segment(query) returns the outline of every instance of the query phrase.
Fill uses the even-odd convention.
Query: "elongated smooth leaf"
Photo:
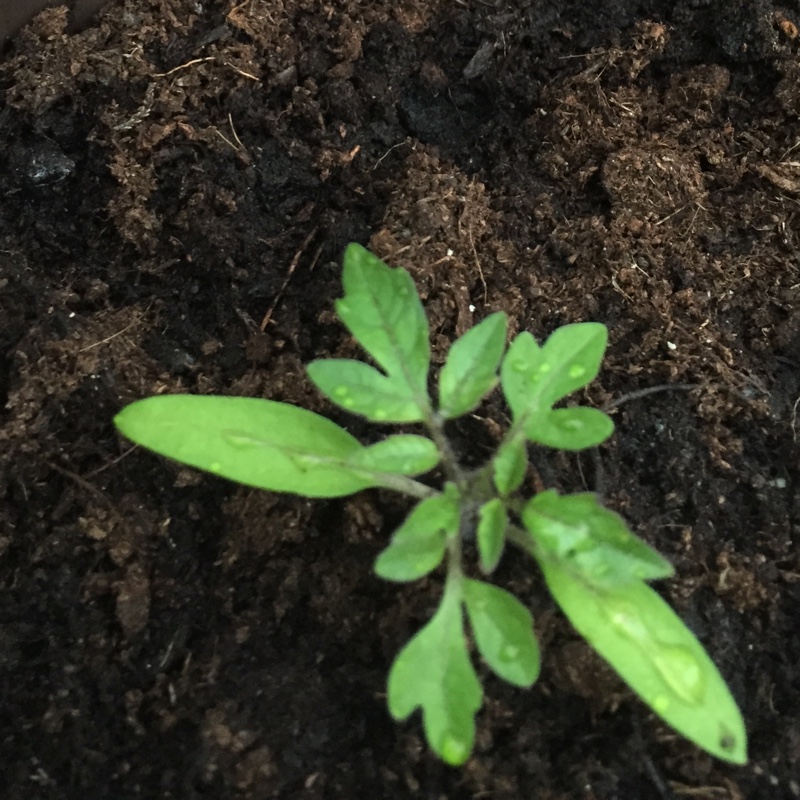
[[[387,423],[419,422],[424,420],[424,415],[416,394],[402,375],[387,376],[366,363],[345,359],[319,359],[308,364],[307,372],[311,380],[326,397],[336,404],[352,413],[361,415],[374,422]]]
[[[464,599],[477,646],[479,651],[489,666],[497,675],[513,685],[528,688],[537,680],[540,669],[540,652],[534,632],[531,614],[513,595],[488,583],[467,579],[464,585]]]
[[[507,351],[501,365],[501,383],[503,392],[515,420],[527,413],[532,415],[544,407],[540,392],[536,391],[539,369],[544,361],[542,350],[531,333],[523,331],[514,338]]]
[[[522,514],[524,525],[538,545],[550,556],[580,579],[595,586],[609,588],[625,583],[669,577],[674,573],[673,566],[654,549],[630,531],[622,518],[599,504],[595,495],[588,493],[560,496],[555,490],[548,490],[537,495],[526,504]]]
[[[358,244],[350,244],[345,251],[343,275],[344,297],[336,302],[337,314],[356,339],[391,379],[408,387],[411,395],[417,397],[421,408],[428,408],[427,379],[430,360],[430,351],[427,319],[412,278],[404,269],[391,269],[378,258]]]
[[[508,496],[520,487],[524,479],[527,468],[527,444],[521,437],[511,441],[504,442],[492,462],[494,482],[499,493],[504,497]]]
[[[379,556],[375,564],[375,572],[384,579],[401,582],[416,580],[436,568],[443,559],[448,537],[458,534],[460,520],[457,496],[452,486],[448,486],[443,494],[424,499],[415,507],[403,523],[394,533],[390,544]]]
[[[538,346],[532,336],[526,332],[519,334],[512,343],[503,362],[501,370],[501,379],[504,393],[516,420],[523,415],[531,416],[551,408],[554,403],[591,382],[597,376],[607,341],[607,328],[599,323],[577,323],[560,327],[549,337],[542,347]]]
[[[249,486],[312,497],[333,497],[351,494],[379,483],[346,469],[344,462],[364,447],[346,431],[328,419],[307,410],[287,404],[253,398],[183,395],[167,395],[148,398],[129,405],[116,415],[114,422],[120,432],[139,445],[180,462]]]
[[[442,602],[434,616],[423,629],[416,634],[395,659],[389,674],[387,694],[390,713],[398,721],[407,719],[416,708],[422,708],[424,728],[429,746],[446,762],[455,766],[465,763],[471,752],[475,734],[475,715],[482,702],[482,690],[468,655],[463,628],[460,592],[446,589]]]
[[[593,588],[574,578],[554,561],[546,559],[540,562],[550,591],[576,629],[655,713],[682,735],[716,757],[737,764],[747,762],[747,740],[741,714],[724,680],[700,643],[659,595],[642,582],[635,582],[610,591]]]
[[[508,516],[505,506],[500,498],[495,498],[480,506],[477,530],[477,540],[481,570],[486,574],[493,572],[501,557],[504,547],[506,530],[508,523]]]
[[[439,411],[444,418],[449,419],[461,416],[475,409],[481,401],[499,382],[498,371],[505,347],[507,320],[505,313],[496,312],[469,330],[452,345],[439,377]]]
[[[397,434],[389,437],[375,444],[357,451],[346,460],[348,466],[374,472],[380,472],[407,475],[419,475],[432,469],[439,461],[440,455],[435,443],[426,437],[409,434]]]
[[[576,451],[599,445],[613,434],[614,424],[610,417],[600,410],[589,407],[572,407],[553,410],[546,414],[532,418],[525,429],[527,440],[562,450]]]

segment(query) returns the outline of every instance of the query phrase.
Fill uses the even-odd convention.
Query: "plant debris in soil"
[[[10,42],[0,66],[0,634],[0,785],[6,798],[447,798],[783,800],[800,796],[800,557],[800,80],[800,5],[716,0],[577,2],[359,2],[128,0],[108,5],[92,28],[69,35],[65,8],[46,9]],[[399,589],[375,578],[371,565],[407,506],[384,491],[324,503],[257,492],[192,472],[131,448],[113,432],[112,415],[134,398],[183,391],[269,397],[328,414],[368,442],[380,432],[328,407],[304,376],[304,364],[317,357],[353,355],[357,349],[334,319],[342,248],[352,240],[413,273],[432,323],[436,367],[454,338],[495,309],[540,338],[566,322],[594,320],[610,326],[611,340],[604,368],[584,400],[602,406],[649,387],[669,387],[615,407],[616,436],[592,457],[535,452],[531,487],[597,491],[677,567],[659,589],[703,641],[741,704],[750,735],[750,764],[742,769],[716,762],[662,726],[556,613],[531,562],[507,558],[495,577],[531,605],[545,653],[541,680],[527,693],[488,678],[475,755],[462,771],[445,768],[426,750],[418,721],[395,726],[385,708],[385,678],[393,656],[432,611],[441,582]],[[485,459],[509,416],[497,399],[451,428],[455,445],[467,462]]]

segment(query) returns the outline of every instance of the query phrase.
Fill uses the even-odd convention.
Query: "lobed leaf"
[[[119,431],[136,443],[164,456],[239,483],[273,491],[292,493],[310,497],[334,497],[352,494],[370,486],[379,486],[380,482],[347,469],[345,462],[363,449],[362,445],[346,431],[330,420],[305,409],[282,403],[253,398],[186,395],[164,395],[133,402],[116,415],[114,422]]]
[[[630,531],[622,518],[599,504],[595,494],[588,493],[560,496],[554,489],[537,494],[523,507],[522,517],[525,527],[545,554],[587,584],[605,588],[638,581],[670,577],[674,572],[672,565],[659,553]]]
[[[511,344],[501,367],[501,384],[515,420],[525,416],[533,416],[551,408],[554,403],[588,384],[597,376],[607,342],[607,328],[599,323],[576,323],[557,328],[540,348],[529,332],[521,332]]]
[[[428,321],[412,279],[406,270],[389,268],[384,262],[358,244],[349,244],[344,255],[343,283],[345,294],[335,305],[338,316],[365,350],[371,356],[391,380],[393,386],[403,386],[409,396],[417,399],[422,415],[429,405],[427,393],[427,381],[430,359]]]
[[[462,765],[471,754],[475,735],[475,715],[482,702],[482,689],[468,655],[463,628],[460,592],[447,587],[441,604],[433,617],[407,644],[394,661],[388,679],[387,697],[389,709],[394,719],[399,721],[407,719],[415,709],[421,708],[425,733],[429,746],[446,762],[454,766]]]
[[[675,613],[650,587],[639,581],[612,589],[601,590],[578,580],[555,560],[544,559],[541,564],[547,584],[557,602],[576,629],[655,713],[682,735],[716,757],[737,764],[747,762],[747,739],[741,714],[725,682],[703,647]]]
[[[513,685],[528,688],[537,680],[540,670],[540,652],[534,632],[531,614],[513,595],[493,585],[479,581],[466,579],[464,583],[464,600],[479,652],[492,670],[500,677]]]
[[[416,394],[403,377],[395,374],[388,376],[366,363],[347,359],[319,359],[307,364],[307,372],[310,379],[329,400],[352,413],[361,415],[374,422],[402,423],[423,421],[426,417]]]
[[[480,402],[499,382],[498,369],[505,349],[507,321],[506,314],[497,311],[486,318],[455,341],[450,349],[439,379],[439,412],[446,419],[452,419],[468,413],[476,408]]]

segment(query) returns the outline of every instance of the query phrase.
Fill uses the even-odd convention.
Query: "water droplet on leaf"
[[[550,363],[545,362],[541,364],[538,368],[538,373],[545,374],[551,371],[552,367]]]
[[[338,398],[343,398],[348,396],[350,392],[348,387],[344,385],[340,385],[334,389],[333,395]]]
[[[653,664],[671,689],[683,700],[692,705],[698,705],[702,702],[706,686],[706,682],[700,662],[687,648],[680,645],[660,645],[657,651],[653,653]]]
[[[382,409],[374,409],[373,416],[375,420],[385,420],[388,416],[386,410]]]
[[[500,659],[504,661],[511,661],[517,658],[519,654],[519,647],[512,645],[506,645],[501,649],[500,654]]]
[[[221,472],[222,468],[222,464],[219,462],[213,462],[209,464],[208,469],[213,472],[217,473]]]
[[[450,733],[446,733],[441,744],[441,754],[443,759],[448,763],[455,765],[460,765],[465,761],[469,751],[469,746],[464,742]]]
[[[583,377],[586,373],[586,368],[578,364],[570,366],[568,373],[570,377],[575,379]]]
[[[567,419],[562,422],[562,426],[565,430],[576,431],[581,429],[584,427],[584,423],[580,420],[576,419]]]
[[[633,605],[622,602],[613,602],[604,608],[605,615],[613,628],[621,635],[631,640],[648,656],[651,663],[666,684],[678,698],[691,705],[700,705],[705,694],[706,686],[706,677],[701,664],[688,648],[682,645],[671,645],[658,640],[648,628]]]
[[[652,707],[657,713],[662,714],[666,713],[670,705],[669,698],[665,695],[658,695],[652,699],[651,703]]]

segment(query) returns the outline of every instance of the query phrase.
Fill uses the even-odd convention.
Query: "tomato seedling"
[[[390,488],[419,500],[377,559],[374,571],[387,581],[413,581],[446,564],[442,600],[429,622],[405,645],[390,668],[387,693],[389,712],[401,721],[420,708],[428,745],[447,763],[460,766],[471,754],[483,690],[473,665],[464,622],[468,623],[475,650],[496,675],[518,687],[532,687],[540,672],[540,653],[530,612],[511,594],[488,582],[465,575],[463,544],[467,530],[475,530],[480,570],[491,575],[509,542],[533,556],[551,593],[575,628],[652,710],[685,737],[718,758],[738,764],[746,762],[746,735],[741,715],[723,678],[697,639],[646,581],[672,576],[674,568],[591,493],[561,495],[551,489],[527,498],[521,490],[527,470],[529,443],[576,452],[600,444],[613,433],[613,420],[596,408],[555,405],[596,378],[607,343],[607,329],[599,323],[570,324],[556,330],[541,346],[528,331],[518,334],[506,349],[507,317],[501,312],[491,314],[453,343],[439,375],[436,402],[428,393],[430,353],[428,321],[411,276],[403,269],[392,269],[359,245],[351,244],[344,255],[344,297],[336,301],[337,315],[375,363],[338,359],[316,360],[307,367],[310,379],[332,402],[375,423],[418,423],[425,435],[398,433],[367,447],[330,419],[290,404],[239,397],[176,395],[147,398],[127,406],[115,418],[116,427],[134,442],[177,461],[256,488],[321,498],[346,496],[370,487]],[[445,422],[471,413],[498,384],[511,411],[511,423],[494,456],[478,469],[465,469],[455,456],[445,433]],[[440,465],[445,480],[439,489],[414,479]]]

